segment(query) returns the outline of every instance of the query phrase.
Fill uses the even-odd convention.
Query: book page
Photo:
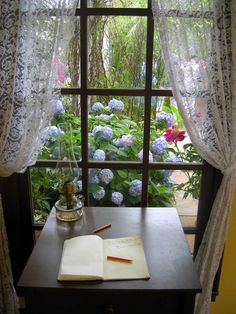
[[[95,235],[89,235],[85,236],[79,236],[65,241],[62,256],[60,268],[58,276],[58,280],[92,280],[103,279],[103,240],[99,236]]]
[[[150,278],[143,247],[142,242],[140,236],[133,236],[129,237],[120,238],[112,239],[107,239],[103,240],[104,264],[104,279],[107,280],[135,279],[146,279]],[[123,258],[132,259],[132,263],[107,260],[107,256],[114,256]]]

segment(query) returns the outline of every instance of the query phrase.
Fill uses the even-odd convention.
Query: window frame
[[[201,163],[178,163],[155,162],[149,163],[150,124],[150,118],[151,100],[153,96],[166,97],[173,97],[172,89],[153,89],[152,84],[153,48],[154,42],[154,21],[151,0],[147,0],[148,4],[147,8],[93,8],[87,6],[87,1],[81,1],[80,8],[76,8],[75,15],[80,17],[80,61],[81,71],[80,78],[81,86],[77,88],[76,87],[68,88],[60,88],[61,95],[75,95],[80,96],[81,112],[81,149],[82,155],[80,161],[77,161],[78,165],[82,170],[83,194],[85,198],[85,206],[88,205],[89,196],[88,185],[88,172],[89,168],[130,169],[140,169],[142,172],[142,193],[140,206],[145,207],[148,205],[148,184],[149,170],[153,169],[158,170],[198,170],[202,172],[201,186],[208,181],[206,174],[210,171],[211,166],[204,161]],[[147,33],[146,56],[146,68],[145,87],[142,89],[137,89],[89,88],[87,85],[88,79],[88,44],[87,40],[88,32],[88,20],[89,16],[143,16],[147,18]],[[93,95],[98,96],[102,95],[111,96],[140,96],[144,97],[144,127],[143,150],[143,160],[142,162],[92,161],[88,159],[88,97]],[[198,206],[197,223],[195,227],[183,227],[185,234],[193,234],[197,235],[199,228],[206,223],[205,215],[202,215],[205,206],[202,204]],[[57,161],[49,160],[38,160],[35,167],[56,167]],[[204,198],[205,189],[201,188],[200,198]],[[197,246],[195,240],[194,253],[195,256],[199,243],[197,239]],[[39,229],[43,227],[33,223],[34,229]]]

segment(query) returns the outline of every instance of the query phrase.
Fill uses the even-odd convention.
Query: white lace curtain
[[[62,81],[61,73],[58,72],[58,66],[61,57],[66,56],[66,47],[73,33],[73,19],[78,0],[1,0],[0,5],[0,122],[0,176],[8,176],[15,172],[21,172],[28,166],[35,163],[44,141],[49,124],[55,110],[55,102],[59,94],[60,81]],[[16,299],[10,267],[5,232],[2,206],[0,197],[0,267],[1,271],[0,282],[0,313],[17,313]]]
[[[195,262],[199,272],[203,291],[197,298],[195,308],[195,314],[208,314],[210,309],[211,294],[214,277],[219,265],[223,250],[231,207],[232,197],[236,182],[236,71],[235,63],[236,59],[236,1],[228,0],[153,0],[153,10],[161,42],[165,62],[171,86],[186,128],[194,145],[202,157],[212,165],[221,170],[224,176],[212,209],[211,214],[205,234]]]

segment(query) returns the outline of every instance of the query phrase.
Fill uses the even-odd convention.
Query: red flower
[[[164,135],[165,138],[167,142],[179,141],[183,141],[185,137],[185,131],[178,129],[177,126],[172,126],[172,128],[167,129]]]

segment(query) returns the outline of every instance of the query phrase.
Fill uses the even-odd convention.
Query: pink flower
[[[65,69],[64,69],[65,67],[64,62],[63,64],[57,56],[54,56],[53,59],[53,63],[55,66],[56,73],[58,80],[62,83],[66,82],[65,81]]]
[[[199,118],[203,118],[203,113],[199,111],[200,112],[195,112],[193,115],[194,117]]]
[[[172,126],[172,128],[167,129],[164,135],[165,138],[167,142],[179,141],[183,141],[185,137],[185,131],[178,129],[177,126]]]

